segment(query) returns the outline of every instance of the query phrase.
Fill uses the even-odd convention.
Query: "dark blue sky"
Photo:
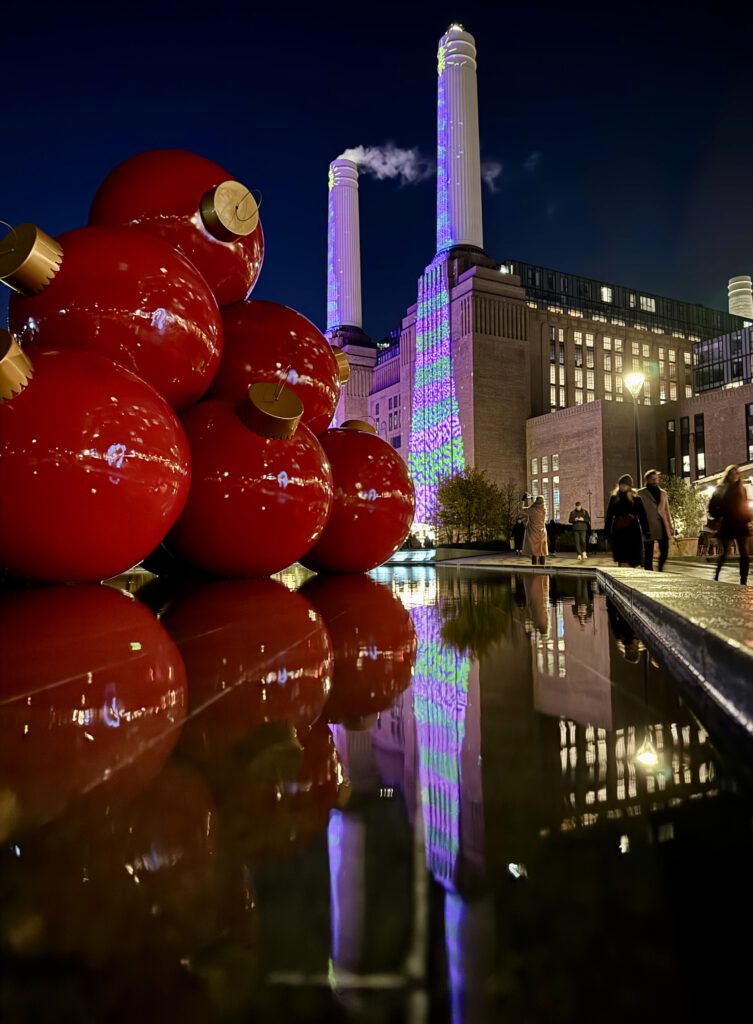
[[[92,195],[109,168],[141,149],[181,146],[224,165],[233,176],[262,192],[267,257],[254,296],[284,302],[325,326],[327,166],[347,146],[394,144],[435,156],[436,44],[450,21],[459,20],[477,37],[482,157],[505,165],[495,193],[484,188],[485,249],[498,260],[518,258],[726,309],[726,279],[753,270],[753,13],[732,14],[738,3],[550,4],[459,3],[416,4],[312,4],[301,16],[288,4],[168,3],[134,1],[93,17],[75,1],[50,14],[36,5],[19,3],[2,17],[4,88],[0,218],[10,222],[32,220],[53,234],[85,224]],[[361,177],[362,260],[365,328],[377,338],[388,331],[416,298],[416,279],[435,251],[435,181],[406,185]]]

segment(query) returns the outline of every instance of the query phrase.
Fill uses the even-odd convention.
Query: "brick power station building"
[[[550,518],[566,518],[576,499],[591,507],[594,526],[601,526],[608,496],[622,472],[636,473],[633,397],[623,378],[637,370],[646,377],[636,401],[643,464],[694,480],[720,471],[728,462],[753,462],[753,307],[749,277],[730,281],[730,310],[726,312],[529,263],[494,260],[483,248],[475,41],[460,25],[452,25],[440,41],[438,55],[437,252],[419,279],[417,303],[408,310],[388,347],[381,348],[363,332],[358,214],[358,168],[344,157],[330,165],[327,334],[332,344],[344,349],[353,369],[336,419],[367,418],[407,461],[417,489],[416,523],[433,523],[439,480],[469,465],[486,470],[493,481],[544,494]]]

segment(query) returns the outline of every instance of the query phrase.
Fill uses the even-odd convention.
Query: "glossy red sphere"
[[[222,325],[218,305],[206,282],[191,263],[167,243],[142,231],[98,227],[78,229],[59,236],[64,253],[61,268],[46,288],[30,298],[13,293],[9,306],[9,326],[32,358],[36,347],[86,349],[112,358],[145,379],[179,412],[201,399],[219,365],[222,343]]]
[[[319,575],[307,581],[300,590],[322,616],[332,639],[334,654],[333,687],[324,712],[326,720],[351,725],[391,706],[398,695],[410,685],[417,649],[416,633],[409,613],[390,588],[364,575],[328,577]]]
[[[192,482],[187,504],[167,542],[172,550],[203,570],[222,576],[261,576],[277,572],[296,562],[321,534],[330,511],[332,499],[332,477],[322,446],[304,424],[300,424],[291,440],[266,439],[248,428],[240,419],[231,403],[208,399],[189,410],[182,419],[191,448]]]
[[[222,758],[260,725],[271,722],[289,722],[302,737],[321,713],[330,689],[333,661],[331,642],[321,617],[306,599],[275,580],[220,580],[195,587],[173,601],[162,621],[181,651],[188,675],[190,718],[181,740],[181,750],[200,762]]]
[[[318,541],[300,561],[307,567],[318,572],[347,573],[362,573],[383,563],[400,547],[410,531],[415,505],[414,488],[405,463],[387,442],[375,435],[360,430],[335,428],[322,433],[320,440],[331,465],[334,487],[333,507],[327,525]]]
[[[175,745],[186,711],[187,698],[184,668],[178,649],[151,612],[132,598],[108,586],[88,586],[9,589],[0,592],[0,647],[3,652],[3,670],[0,676],[0,769],[5,805],[3,823],[15,831],[50,820],[78,798],[87,795],[117,802],[134,796],[159,773]]]
[[[92,965],[109,973],[104,1004],[119,987],[117,964],[127,963],[131,989],[135,970],[152,992],[167,979],[182,953],[219,940],[227,922],[218,919],[217,815],[215,802],[205,779],[189,765],[173,758],[145,790],[128,802],[98,814],[83,804],[45,828],[23,839],[21,857],[9,867],[13,879],[11,903],[13,919],[35,923],[32,935],[20,936],[20,943],[31,940],[25,952],[65,958],[81,967]],[[129,995],[121,991],[117,1006],[128,1004]],[[107,1019],[117,1019],[118,1009],[103,1013]],[[98,1017],[104,1009],[97,998]]]
[[[280,762],[277,751],[262,747],[263,737],[252,761],[244,763],[245,771],[238,770],[228,774],[217,789],[224,829],[232,836],[237,849],[252,860],[292,853],[325,829],[332,809],[345,807],[350,795],[350,784],[347,779],[330,730],[324,722],[318,721],[301,741],[300,755],[296,763],[286,758]],[[279,772],[269,772],[269,761],[278,757]],[[271,735],[272,745],[277,738]]]
[[[33,376],[22,392],[0,406],[0,570],[19,578],[56,581],[96,581],[109,578],[133,566],[157,547],[177,518],[189,492],[190,458],[187,440],[175,413],[150,385],[109,359],[85,351],[35,351]]]
[[[264,250],[261,220],[252,233],[232,241],[220,241],[207,231],[200,214],[200,203],[206,192],[235,177],[213,162],[190,152],[174,149],[160,149],[137,154],[114,168],[105,179],[95,195],[90,214],[90,224],[134,226],[162,237],[186,256],[206,279],[221,307],[247,298],[260,274]]]
[[[332,421],[340,394],[340,382],[337,362],[331,347],[322,333],[305,317],[293,309],[274,302],[252,300],[227,307],[222,312],[225,342],[221,361],[210,390],[210,396],[236,402],[244,398],[251,384],[259,381],[280,382],[287,367],[286,383],[300,398],[304,407],[302,421],[317,435],[321,434]]]

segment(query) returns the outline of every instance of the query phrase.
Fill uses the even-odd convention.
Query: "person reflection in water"
[[[609,622],[616,641],[617,648],[626,660],[631,663],[638,663],[642,646],[629,624],[622,616],[617,608],[612,602],[607,601],[607,610]]]
[[[575,586],[576,591],[574,601],[572,607],[572,615],[575,616],[583,629],[586,624],[593,616],[593,597],[589,583],[586,579],[581,576],[576,579]]]

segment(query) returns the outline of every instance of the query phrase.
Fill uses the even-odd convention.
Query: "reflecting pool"
[[[702,1020],[737,1005],[746,996],[747,940],[735,937],[753,909],[753,808],[745,758],[697,709],[588,577],[398,565],[361,577],[324,578],[293,570],[274,580],[176,581],[135,575],[116,586],[43,587],[0,591],[0,1015],[3,1021],[254,1021],[525,1022]]]

